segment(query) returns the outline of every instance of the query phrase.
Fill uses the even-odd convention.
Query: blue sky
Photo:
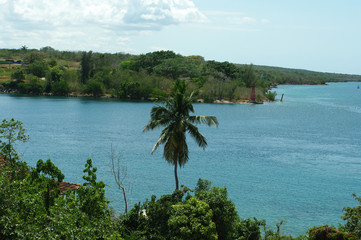
[[[0,48],[19,48],[24,45],[30,48],[39,48],[49,46],[61,50],[91,50],[101,52],[121,52],[139,54],[159,50],[172,50],[183,55],[201,55],[207,60],[227,61],[235,63],[263,65],[296,68],[327,72],[361,74],[361,0],[355,0],[301,0],[288,1],[284,0],[224,0],[220,1],[204,0],[35,0],[0,0]]]

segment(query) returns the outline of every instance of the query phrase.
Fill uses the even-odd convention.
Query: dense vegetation
[[[138,55],[119,53],[112,54],[106,53],[58,51],[50,47],[44,47],[39,50],[35,49],[29,49],[25,46],[19,49],[0,49],[0,92],[14,92],[37,95],[44,94],[63,96],[71,95],[104,96],[126,99],[142,99],[147,100],[167,96],[175,79],[184,79],[189,85],[189,91],[196,91],[198,99],[208,102],[212,102],[216,100],[228,100],[232,101],[249,100],[251,91],[250,87],[255,83],[257,100],[274,100],[276,92],[269,92],[270,87],[279,84],[322,84],[329,81],[361,81],[361,76],[323,73],[312,72],[308,71],[248,65],[238,65],[227,62],[206,61],[202,56],[183,56],[170,51],[160,51]]]

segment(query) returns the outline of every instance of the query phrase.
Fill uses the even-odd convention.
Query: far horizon
[[[251,63],[249,63],[255,65],[253,66],[264,67],[274,68],[285,69],[296,70],[313,72],[324,73],[336,74],[345,75],[351,75],[360,76],[361,78],[361,74],[356,74],[333,72],[324,72],[313,70],[298,68],[285,67],[281,66],[261,65]],[[124,54],[129,54],[135,56],[141,55],[144,54],[151,53],[151,52],[135,54],[133,54],[125,52],[113,52],[115,53],[100,52],[89,50],[90,51],[94,53],[107,54],[118,54],[116,53]],[[53,48],[55,51],[74,52],[83,52],[85,51],[79,50],[61,50]],[[238,65],[249,65],[246,63],[241,63],[231,62],[227,60],[223,62],[227,62]],[[27,50],[34,50],[41,51],[42,47],[38,49],[36,48],[28,48],[28,46],[21,46],[27,48]],[[18,50],[22,48],[0,48],[0,50],[13,49]],[[217,61],[214,59],[205,59],[205,61]],[[191,56],[199,56],[203,57],[204,56],[198,55],[188,55]],[[49,46],[44,47],[48,47],[52,48],[53,47]],[[173,51],[174,53],[173,49],[168,51]]]
[[[206,60],[225,61],[238,64],[249,64],[306,70],[320,72],[361,75],[360,61],[361,51],[361,34],[359,30],[361,21],[361,2],[354,0],[346,2],[320,0],[316,2],[310,0],[289,2],[278,0],[270,2],[259,0],[250,2],[226,0],[221,2],[201,0],[173,0],[125,1],[97,0],[90,2],[64,0],[60,6],[55,0],[45,1],[25,0],[20,3],[9,0],[0,0],[1,7],[0,16],[3,27],[0,42],[2,48],[19,48],[24,45],[30,48],[39,49],[48,45],[60,51],[89,51],[109,53],[123,52],[137,55],[160,50],[171,50],[184,56],[195,55],[203,56]]]

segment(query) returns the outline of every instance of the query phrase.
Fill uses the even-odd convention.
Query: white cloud
[[[139,0],[137,1],[130,1],[127,7],[127,11],[124,17],[125,23],[132,23],[130,24],[138,23],[159,24],[164,25],[175,24],[187,22],[197,22],[204,21],[206,18],[194,5],[192,1],[186,0]]]
[[[248,16],[248,14],[242,12],[222,11],[210,11],[206,13],[213,22],[224,24],[241,25],[252,25],[262,23],[267,23],[270,21],[267,19],[258,19],[254,17]]]
[[[236,24],[253,24],[257,23],[257,20],[254,18],[249,17],[245,16],[235,16],[233,17],[229,17],[228,19],[231,23]]]
[[[29,23],[54,26],[79,25],[89,23],[93,23],[102,25],[119,26],[130,24],[149,23],[156,23],[160,25],[165,25],[186,22],[196,22],[204,20],[205,16],[198,10],[190,0],[96,0],[19,0],[15,1],[11,0],[2,0],[2,10],[0,10],[0,14],[4,16],[9,20],[15,20],[26,21]]]
[[[190,22],[203,22],[206,18],[195,6],[191,0],[19,0],[15,1],[11,0],[0,0],[1,5],[0,14],[0,19],[4,28],[0,36],[0,45],[5,46],[9,45],[9,41],[24,42],[34,39],[35,44],[30,45],[44,44],[49,45],[56,43],[60,45],[62,41],[74,42],[78,41],[82,43],[62,43],[63,46],[85,46],[90,42],[93,46],[96,42],[119,43],[124,44],[124,39],[129,39],[129,36],[143,30],[152,31],[159,30],[168,25],[180,24]]]
[[[263,25],[269,23],[269,20],[265,19],[261,19],[251,16],[246,13],[242,12],[228,11],[207,11],[205,13],[208,18],[208,28],[218,30],[233,31],[237,31],[256,32],[261,31]]]

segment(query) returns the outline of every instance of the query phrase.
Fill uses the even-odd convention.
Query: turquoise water
[[[284,101],[255,105],[195,104],[196,115],[217,115],[220,124],[218,128],[200,126],[200,130],[208,140],[208,146],[205,151],[196,147],[193,140],[189,139],[190,151],[190,159],[186,166],[179,171],[180,183],[193,188],[199,177],[207,179],[219,186],[227,186],[230,198],[234,201],[241,217],[255,217],[266,220],[271,226],[285,218],[285,223],[282,229],[285,234],[302,234],[311,226],[325,224],[337,224],[341,221],[342,207],[356,205],[351,193],[361,194],[360,184],[361,176],[361,89],[357,89],[358,83],[333,83],[323,86],[279,86],[276,90],[279,98],[284,92]],[[128,167],[126,182],[131,186],[130,199],[132,203],[142,201],[154,194],[159,195],[173,192],[174,186],[173,168],[163,160],[161,148],[153,155],[149,154],[161,131],[142,133],[143,127],[147,124],[152,103],[77,98],[31,97],[0,94],[0,119],[12,117],[23,122],[30,136],[30,142],[17,146],[24,159],[33,167],[38,159],[51,159],[66,175],[66,181],[82,183],[82,171],[87,158],[91,157],[98,168],[98,178],[107,183],[107,195],[111,202],[111,206],[118,211],[122,211],[123,204],[121,194],[115,186],[110,171],[110,144],[121,154],[122,165]]]

